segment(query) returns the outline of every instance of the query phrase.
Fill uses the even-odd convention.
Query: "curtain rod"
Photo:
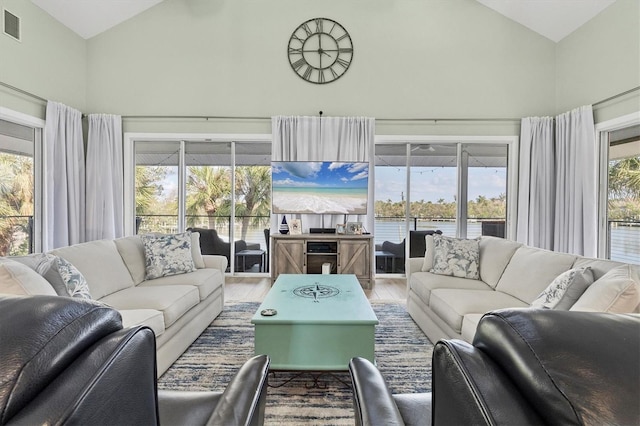
[[[431,121],[436,122],[440,121],[453,122],[497,122],[518,121],[522,118],[376,118],[376,121]],[[121,117],[124,119],[203,119],[207,120],[212,119],[226,119],[265,120],[270,120],[272,117],[260,117],[222,116],[192,116],[142,115],[130,115]],[[45,103],[49,101],[42,97],[19,88],[4,82],[0,81],[0,85],[22,94]],[[595,107],[631,93],[640,90],[640,85],[633,88],[591,104]],[[86,114],[82,114],[83,118],[86,117]]]
[[[21,89],[16,87],[0,81],[0,85],[1,85],[17,92],[25,95],[45,103],[49,101],[48,100],[39,96]]]
[[[636,91],[640,90],[640,86],[637,86],[633,88],[618,94],[612,96],[592,104],[593,108],[601,104],[608,102],[617,98],[620,97],[624,96],[635,91]]]
[[[201,119],[205,120],[228,119],[262,120],[271,120],[271,117],[243,116],[222,116],[188,115],[176,115],[172,116],[166,115],[123,115],[121,119]],[[491,121],[501,122],[510,121],[520,121],[522,118],[374,118],[378,121],[432,121],[436,122],[441,121],[467,121],[465,122],[474,121],[482,122]]]

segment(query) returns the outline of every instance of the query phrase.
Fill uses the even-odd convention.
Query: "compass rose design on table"
[[[333,297],[340,293],[339,289],[316,282],[312,285],[303,286],[295,288],[293,292],[296,296],[308,298],[314,298],[313,303],[319,303],[319,299]]]

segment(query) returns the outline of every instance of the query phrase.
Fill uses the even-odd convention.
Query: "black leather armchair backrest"
[[[409,241],[410,247],[409,245],[410,256],[411,258],[418,257],[424,257],[425,252],[426,248],[425,236],[427,235],[442,234],[442,231],[438,230],[428,230],[424,231],[410,231]]]
[[[533,405],[546,424],[637,424],[640,420],[640,316],[602,313],[524,309],[511,309],[485,314],[479,323],[473,345],[489,357],[505,371],[523,396]],[[590,344],[584,345],[587,338]]]
[[[101,339],[122,328],[121,316],[118,312],[106,306],[89,301],[75,301],[71,304],[69,298],[54,296],[0,296],[0,423],[4,423],[27,405],[86,350]]]

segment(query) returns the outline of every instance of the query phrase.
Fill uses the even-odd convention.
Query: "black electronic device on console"
[[[337,242],[333,241],[329,242],[313,241],[307,241],[307,253],[337,253]]]
[[[309,232],[312,234],[335,234],[335,228],[309,228]]]

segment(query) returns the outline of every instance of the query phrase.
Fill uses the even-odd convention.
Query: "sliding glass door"
[[[405,258],[406,249],[403,243],[409,230],[440,230],[445,235],[463,238],[474,238],[481,235],[506,237],[508,232],[507,220],[509,211],[514,211],[514,204],[508,205],[508,194],[516,190],[508,186],[508,175],[515,175],[515,170],[509,170],[509,160],[515,161],[515,147],[517,138],[499,138],[483,140],[461,138],[457,141],[450,138],[426,138],[408,141],[378,142],[375,148],[375,240],[378,272],[403,273],[403,267],[389,268],[385,259],[392,256]]]
[[[216,240],[210,244],[216,247],[217,253],[228,257],[229,270],[240,272],[268,272],[266,229],[270,223],[271,191],[271,144],[257,141],[201,140],[166,141],[141,140],[133,142],[133,155],[135,167],[135,187],[134,200],[136,220],[135,233],[159,232],[164,233],[181,232],[190,227],[216,230],[215,235],[207,237]],[[252,256],[246,256],[243,250],[253,250]]]

